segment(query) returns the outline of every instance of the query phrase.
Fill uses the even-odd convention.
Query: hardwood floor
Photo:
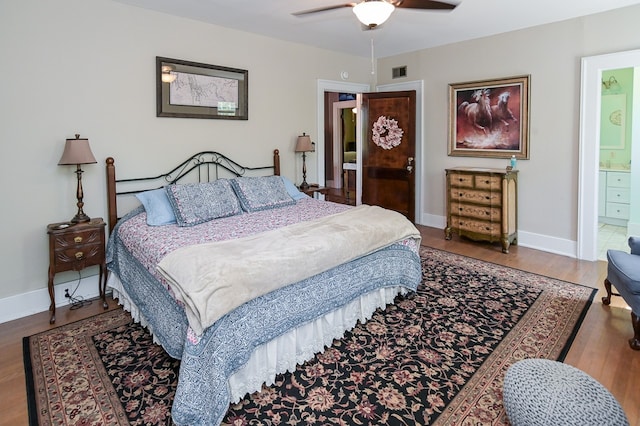
[[[602,306],[600,299],[604,292],[602,283],[606,274],[606,262],[587,262],[522,247],[511,246],[509,254],[503,254],[499,244],[475,243],[455,236],[449,241],[445,240],[442,229],[419,227],[423,237],[423,244],[429,246],[507,266],[600,289],[576,337],[565,361],[589,374],[611,391],[624,408],[631,425],[640,426],[640,351],[632,351],[626,341],[632,334],[630,312],[620,297],[614,297],[611,306]],[[50,328],[48,312],[44,312],[0,325],[0,425],[24,425],[28,424],[24,370],[22,352],[22,338]],[[95,301],[89,306],[74,310],[64,307],[56,310],[58,326],[103,312],[101,304]],[[109,300],[110,309],[118,308],[114,300]]]

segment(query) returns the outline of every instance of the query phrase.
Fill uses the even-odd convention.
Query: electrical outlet
[[[67,289],[65,289],[65,298],[69,298],[71,297],[69,293],[69,290]]]

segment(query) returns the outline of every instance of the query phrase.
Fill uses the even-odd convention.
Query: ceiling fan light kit
[[[394,5],[385,1],[376,0],[372,1],[364,1],[355,5],[352,10],[361,23],[371,28],[375,27],[382,24],[388,19],[395,9]]]
[[[396,8],[400,8],[418,10],[440,10],[449,11],[454,9],[458,5],[443,1],[435,0],[363,0],[357,3],[346,3],[312,9],[293,13],[294,16],[302,16],[345,8],[351,8],[359,21],[370,29],[375,28],[385,22],[390,16]]]

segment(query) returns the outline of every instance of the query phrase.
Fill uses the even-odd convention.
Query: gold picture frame
[[[449,156],[462,156],[508,158],[514,155],[519,159],[529,159],[529,105],[530,75],[497,79],[449,84],[450,105],[449,120]]]

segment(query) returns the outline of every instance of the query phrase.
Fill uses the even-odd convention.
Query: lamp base
[[[306,181],[304,181],[299,185],[300,190],[305,191],[303,190],[308,190],[310,186],[309,185]]]
[[[88,222],[91,220],[89,216],[87,216],[84,212],[80,212],[74,216],[70,221],[70,223],[76,224],[77,223],[83,223]]]

